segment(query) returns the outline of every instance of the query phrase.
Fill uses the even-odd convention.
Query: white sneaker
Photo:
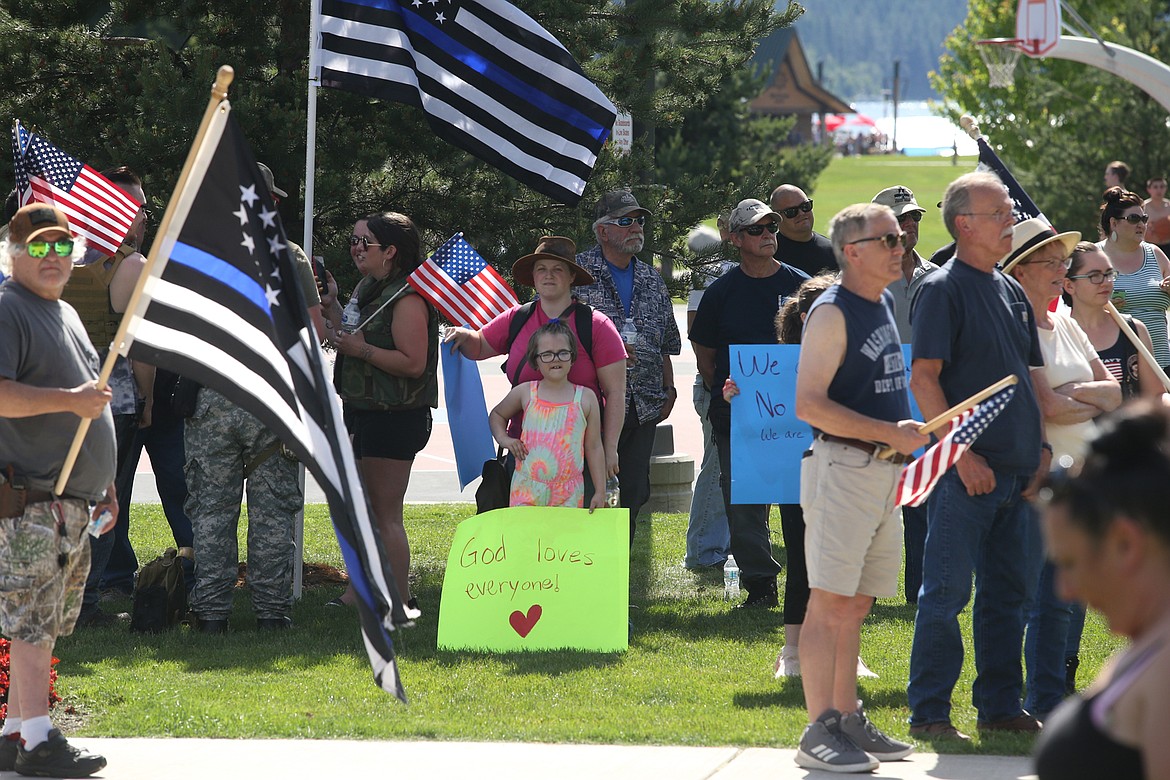
[[[866,678],[879,679],[879,675],[868,668],[859,655],[857,662],[857,678]]]
[[[843,773],[868,772],[878,769],[879,763],[877,758],[861,749],[841,731],[841,712],[829,709],[804,729],[794,763],[804,768]]]
[[[866,716],[860,702],[857,711],[843,716],[840,722],[840,731],[861,749],[872,755],[880,761],[891,761],[903,759],[914,751],[913,745],[890,738],[879,730]]]
[[[776,659],[774,666],[774,675],[775,679],[779,679],[783,677],[801,677],[799,654],[797,648],[785,645]]]

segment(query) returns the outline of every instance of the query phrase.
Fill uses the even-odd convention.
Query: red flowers
[[[9,671],[10,665],[9,650],[10,644],[8,640],[0,638],[0,720],[6,719],[9,687]],[[57,704],[61,699],[56,690],[55,685],[57,678],[56,666],[60,660],[54,656],[51,660],[49,695],[49,703],[50,709]]]

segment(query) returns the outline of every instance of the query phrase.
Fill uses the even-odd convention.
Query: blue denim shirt
[[[639,332],[634,351],[637,361],[627,373],[626,404],[633,403],[640,423],[652,422],[660,415],[665,397],[663,385],[663,357],[681,353],[681,338],[674,316],[672,303],[664,281],[654,267],[635,258],[631,259],[634,269],[634,290],[629,314]],[[620,333],[626,321],[625,310],[599,244],[577,256],[575,260],[595,278],[595,284],[573,288],[580,300],[608,316]]]

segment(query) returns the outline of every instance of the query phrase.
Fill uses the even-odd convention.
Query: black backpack
[[[163,554],[144,566],[138,574],[134,588],[131,621],[131,629],[138,632],[157,633],[177,625],[187,613],[187,592],[181,558],[194,558],[193,548],[184,547],[178,550],[169,547]]]
[[[592,308],[586,304],[573,297],[573,301],[561,316],[562,320],[572,308],[575,319],[576,331],[580,349],[592,358]],[[515,340],[526,323],[531,316],[538,301],[534,300],[521,306],[510,322],[508,334],[502,353],[507,357]],[[512,386],[516,386],[525,361],[521,360],[510,379]],[[506,360],[501,368],[506,372]]]

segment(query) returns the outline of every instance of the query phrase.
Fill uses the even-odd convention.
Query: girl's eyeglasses
[[[558,361],[563,362],[567,362],[571,360],[573,356],[572,350],[564,350],[539,352],[536,356],[541,363],[550,363]]]
[[[1099,285],[1105,282],[1113,282],[1117,275],[1115,270],[1111,269],[1107,271],[1095,271],[1085,274],[1071,275],[1066,278],[1073,280],[1085,279],[1094,285]]]

